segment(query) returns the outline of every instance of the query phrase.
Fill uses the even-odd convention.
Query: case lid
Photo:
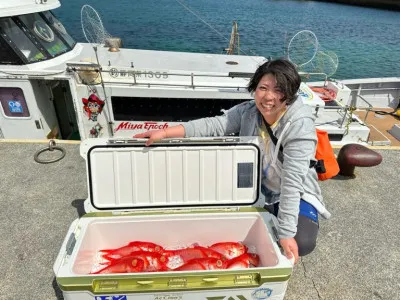
[[[148,147],[144,145],[144,139],[89,139],[82,142],[81,147],[81,155],[87,160],[87,168],[89,199],[92,206],[98,210],[125,210],[176,207],[196,207],[253,205],[259,199],[260,173],[260,152],[257,138],[221,138],[168,139]]]

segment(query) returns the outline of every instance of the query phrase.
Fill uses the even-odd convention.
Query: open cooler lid
[[[259,198],[260,176],[260,150],[258,146],[258,140],[254,138],[241,138],[231,137],[222,138],[171,139],[146,147],[143,139],[89,139],[82,142],[81,147],[81,155],[87,160],[87,168],[89,200],[95,210],[120,210],[149,209],[173,207],[247,206],[255,204]]]

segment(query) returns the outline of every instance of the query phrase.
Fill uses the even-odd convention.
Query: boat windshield
[[[18,56],[23,65],[50,59],[72,50],[76,43],[66,30],[62,24],[49,10],[45,12],[37,13],[11,17],[0,18],[0,35],[2,39],[2,51],[9,53],[8,57]],[[0,60],[0,64],[9,64],[13,59],[4,59]],[[8,55],[2,55],[5,57]]]

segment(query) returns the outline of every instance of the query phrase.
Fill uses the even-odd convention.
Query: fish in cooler
[[[192,259],[198,258],[202,258],[213,257],[218,259],[222,259],[223,255],[211,249],[205,248],[207,247],[197,246],[192,246],[194,247],[185,248],[174,250],[167,250],[163,253],[167,253],[171,256],[179,256],[185,264],[186,263]]]
[[[213,257],[208,257],[206,258],[201,258],[193,259],[189,261],[185,264],[174,270],[181,271],[204,270],[212,270],[225,269],[227,265],[227,262]]]
[[[127,257],[120,258],[117,262],[109,264],[109,265],[97,271],[91,273],[94,274],[100,274],[121,273],[131,273],[142,272],[144,269],[144,260],[143,260],[139,258],[127,256]]]
[[[251,267],[255,267],[259,265],[259,257],[257,254],[253,253],[243,253],[243,254],[230,260],[227,266],[228,269],[247,268]]]
[[[107,262],[99,269],[91,274],[118,273],[149,272],[195,270],[211,270],[233,268],[246,268],[259,266],[259,258],[257,254],[253,253],[248,253],[248,247],[240,242],[224,242],[216,243],[208,247],[205,247],[197,244],[193,246],[179,249],[168,250],[161,246],[150,242],[134,241],[126,245],[115,249],[104,249],[100,251]]]
[[[134,242],[130,242],[128,245],[115,249],[104,249],[100,251],[103,253],[103,258],[111,259],[120,258],[129,255],[133,252],[139,251],[154,252],[162,253],[164,249],[161,246],[154,243],[141,241],[132,241]]]
[[[236,242],[220,242],[222,243],[217,243],[210,246],[209,248],[223,255],[225,258],[230,259],[234,258],[241,255],[245,253],[248,249],[244,244]]]

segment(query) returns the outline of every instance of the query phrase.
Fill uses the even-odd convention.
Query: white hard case
[[[276,243],[276,218],[262,208],[264,202],[260,194],[260,150],[257,139],[249,138],[226,137],[202,139],[171,139],[146,148],[141,140],[132,139],[120,140],[90,139],[82,142],[81,155],[87,160],[88,198],[85,202],[86,215],[71,224],[54,265],[56,279],[65,299],[89,300],[160,299],[283,299],[292,269],[292,264],[281,252]],[[195,243],[205,246],[224,241],[241,241],[260,255],[260,266],[256,268],[215,271],[179,271],[126,274],[89,274],[100,257],[96,254],[100,249],[117,248],[135,240],[151,241],[169,249],[191,245]]]

